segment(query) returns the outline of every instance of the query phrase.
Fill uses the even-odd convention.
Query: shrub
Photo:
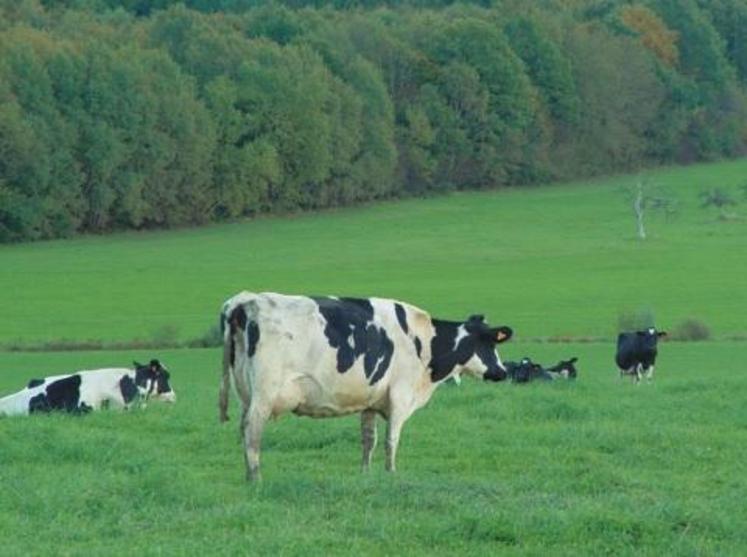
[[[703,322],[695,318],[689,318],[680,322],[672,333],[672,338],[676,340],[685,341],[701,341],[711,339],[711,332],[709,327]]]

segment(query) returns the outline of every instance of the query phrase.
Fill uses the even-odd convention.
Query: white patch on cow
[[[506,369],[503,363],[499,354],[498,350],[495,350],[495,353],[497,364],[501,370],[506,371]]]
[[[454,347],[455,351],[459,344],[462,339],[469,335],[469,334],[464,325],[462,325],[458,328],[453,349]]]
[[[458,373],[462,372],[466,372],[467,374],[479,379],[482,379],[484,375],[489,369],[475,353],[463,366],[457,366]]]
[[[652,365],[645,370],[645,376],[647,380],[649,380],[653,379],[654,373],[654,366]]]

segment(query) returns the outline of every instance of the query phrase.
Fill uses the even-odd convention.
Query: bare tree
[[[626,197],[626,201],[633,211],[636,221],[637,235],[640,240],[645,240],[647,236],[645,224],[646,211],[663,214],[667,220],[675,215],[677,211],[677,201],[671,193],[663,188],[655,185],[645,178],[639,178],[635,185],[626,187],[622,190]]]

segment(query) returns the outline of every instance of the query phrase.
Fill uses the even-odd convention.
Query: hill
[[[671,328],[687,317],[704,321],[718,338],[746,335],[747,293],[743,285],[747,269],[747,219],[718,220],[716,214],[700,207],[699,193],[706,188],[719,186],[736,197],[747,173],[747,159],[733,162],[668,169],[651,173],[647,179],[679,200],[679,214],[668,220],[653,213],[648,216],[648,240],[637,240],[632,209],[619,189],[636,184],[637,177],[625,176],[600,181],[472,193],[456,193],[430,199],[371,204],[363,207],[296,216],[264,218],[204,228],[151,233],[131,233],[0,247],[0,305],[7,317],[0,322],[0,344],[78,341],[186,340],[205,335],[215,326],[221,302],[238,290],[393,297],[406,300],[444,318],[462,318],[477,311],[516,328],[517,340],[560,336],[612,338],[621,313],[652,312],[661,328]]]

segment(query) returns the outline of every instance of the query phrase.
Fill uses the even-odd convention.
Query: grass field
[[[82,238],[74,240],[0,247],[0,306],[8,318],[0,320],[0,343],[74,339],[127,340],[157,336],[165,331],[184,339],[202,334],[215,324],[221,301],[239,290],[394,297],[414,303],[443,318],[462,318],[479,311],[495,321],[511,322],[518,339],[559,335],[613,337],[619,312],[651,309],[662,327],[669,328],[684,318],[695,317],[707,322],[717,336],[746,335],[747,219],[716,223],[714,215],[698,208],[697,193],[706,186],[736,187],[747,179],[746,160],[666,170],[653,174],[652,180],[676,192],[682,208],[678,217],[670,222],[654,216],[649,221],[650,240],[636,241],[634,217],[617,188],[635,183],[636,177],[623,177],[602,182],[455,195],[285,218],[276,218],[191,230]]]
[[[247,485],[235,421],[218,425],[216,402],[218,350],[181,350],[160,354],[172,370],[179,401],[173,406],[151,404],[146,410],[127,413],[105,412],[79,419],[58,416],[0,420],[0,537],[3,555],[354,555],[486,555],[490,554],[553,555],[743,555],[747,546],[747,421],[745,360],[747,348],[742,342],[665,343],[654,384],[635,387],[612,373],[611,344],[506,345],[504,357],[520,357],[526,351],[545,362],[573,354],[580,356],[580,376],[577,382],[520,386],[463,381],[462,387],[442,386],[427,407],[415,414],[404,429],[396,476],[383,472],[383,447],[378,446],[371,475],[360,475],[357,417],[322,420],[286,417],[268,425],[264,440],[262,485]],[[32,370],[67,369],[147,358],[149,353],[0,354],[0,385],[3,392],[21,386]]]
[[[404,427],[395,476],[383,472],[383,447],[378,446],[372,474],[359,474],[358,417],[319,420],[285,417],[269,425],[264,440],[262,485],[246,485],[234,404],[231,423],[217,423],[218,349],[188,350],[0,353],[0,394],[19,390],[30,377],[160,358],[170,367],[179,402],[126,413],[104,412],[79,418],[60,415],[0,420],[0,555],[548,555],[747,555],[747,372],[747,342],[727,340],[747,336],[747,220],[719,221],[698,206],[697,193],[706,186],[734,188],[747,178],[747,160],[659,171],[651,179],[676,191],[682,207],[677,219],[650,218],[648,241],[636,241],[634,221],[617,188],[636,181],[634,176],[597,182],[466,194],[181,231],[119,235],[0,247],[0,345],[41,344],[62,339],[116,341],[199,336],[215,324],[222,299],[241,289],[304,293],[392,296],[412,302],[443,318],[461,318],[477,311],[516,330],[516,338],[500,349],[504,360],[528,355],[546,364],[574,355],[580,357],[578,381],[518,386],[464,380],[461,387],[445,386]],[[716,341],[662,343],[655,382],[635,387],[615,375],[612,339],[620,312],[653,311],[660,327],[671,329],[682,319],[693,316],[710,325]],[[606,342],[534,342],[532,338],[604,338]]]

